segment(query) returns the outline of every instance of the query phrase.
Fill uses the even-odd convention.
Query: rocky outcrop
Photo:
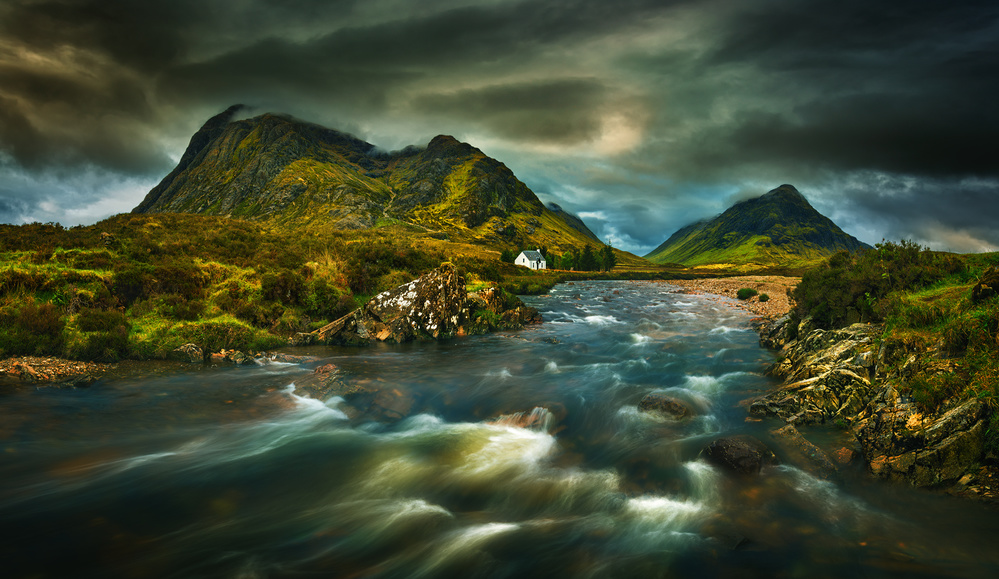
[[[783,385],[750,403],[750,414],[761,417],[776,417],[791,425],[811,424],[832,422],[849,429],[855,438],[859,452],[870,473],[876,477],[922,487],[943,486],[956,482],[982,460],[990,409],[978,400],[949,399],[933,412],[924,412],[907,394],[910,382],[918,376],[952,373],[954,366],[937,348],[911,338],[880,338],[881,327],[868,324],[857,324],[838,330],[809,329],[807,319],[798,328],[799,339],[786,342],[769,374],[784,379]],[[815,454],[798,432],[781,429],[777,433],[811,454]],[[760,337],[765,342],[780,331],[769,327]],[[819,471],[827,471],[826,459],[820,459]]]
[[[872,382],[874,362],[873,328],[867,324],[856,324],[847,328],[831,331],[815,330],[802,339],[790,342],[783,348],[780,360],[770,369],[769,374],[786,380],[781,387],[753,403],[750,408],[750,413],[757,416],[776,416],[791,424],[811,424],[836,420],[849,425],[873,398]]]
[[[701,452],[708,461],[718,466],[742,475],[751,475],[758,474],[764,466],[777,464],[777,459],[773,452],[760,440],[748,435],[739,435],[715,440]]]
[[[988,422],[986,405],[974,398],[941,413],[926,415],[920,413],[914,404],[904,401],[892,387],[883,390],[883,397],[856,430],[856,434],[871,472],[876,476],[890,480],[908,482],[916,486],[935,486],[955,482],[980,460],[984,449],[984,438]]]
[[[375,341],[398,343],[437,340],[501,329],[516,329],[530,323],[540,322],[540,317],[536,309],[525,306],[520,300],[493,287],[471,295],[466,292],[464,279],[452,264],[446,263],[439,268],[413,281],[374,297],[361,308],[317,330],[314,334],[317,342],[340,345],[362,345]],[[295,339],[302,343],[309,341],[299,336]]]

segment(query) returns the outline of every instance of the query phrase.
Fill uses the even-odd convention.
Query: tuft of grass
[[[742,288],[737,291],[737,298],[740,300],[747,300],[753,297],[758,295],[758,290],[751,288]]]

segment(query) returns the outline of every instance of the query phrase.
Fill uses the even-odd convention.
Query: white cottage
[[[526,250],[521,252],[515,260],[515,264],[533,269],[547,269],[546,260],[539,250],[538,251],[530,250]]]

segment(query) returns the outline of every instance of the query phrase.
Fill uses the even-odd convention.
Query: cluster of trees
[[[543,247],[540,251],[544,257],[550,269],[555,269],[575,271],[609,271],[617,265],[617,258],[611,246],[605,245],[597,251],[587,244],[580,250],[574,247],[564,253],[560,254]],[[509,249],[501,253],[501,261],[513,264],[520,251]]]

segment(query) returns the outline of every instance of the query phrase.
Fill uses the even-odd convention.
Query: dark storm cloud
[[[783,1],[752,4],[752,8],[734,15],[732,23],[704,64],[706,68],[744,67],[760,80],[748,80],[750,98],[770,90],[770,101],[761,107],[746,103],[730,123],[711,129],[709,141],[722,146],[692,152],[699,166],[718,166],[725,162],[789,162],[844,169],[874,169],[907,174],[941,175],[996,175],[999,165],[990,153],[999,122],[992,103],[999,88],[999,6],[994,3],[950,3],[928,2],[882,3],[838,0],[806,3]],[[774,103],[787,106],[773,111]]]
[[[886,234],[940,241],[940,247],[974,247],[993,239],[980,215],[993,211],[999,167],[990,153],[999,124],[993,101],[999,90],[999,5],[994,2],[734,0],[552,0],[323,1],[231,0],[213,1],[8,0],[0,5],[0,219],[93,215],[134,202],[173,165],[199,124],[236,101],[332,126],[392,149],[447,132],[470,141],[506,164],[529,185],[576,213],[585,213],[595,230],[642,254],[688,222],[722,212],[731,201],[790,182],[806,193],[812,202],[871,243]],[[906,209],[876,201],[906,198]]]
[[[598,79],[565,79],[535,82],[497,85],[421,96],[410,104],[416,113],[451,116],[475,127],[483,127],[500,137],[516,140],[525,139],[543,143],[573,143],[590,140],[597,136],[600,129],[598,110],[607,105],[608,89]]]

